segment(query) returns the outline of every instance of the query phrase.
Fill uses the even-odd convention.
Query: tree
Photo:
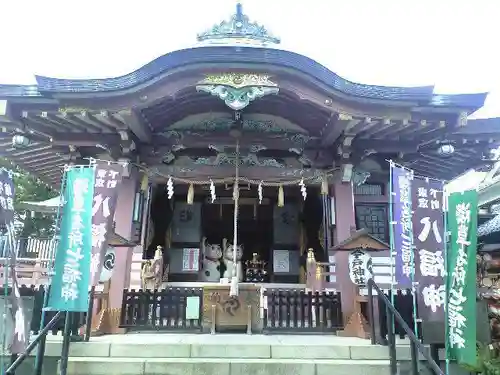
[[[54,234],[54,223],[55,219],[54,215],[38,213],[31,215],[19,207],[21,202],[26,201],[43,201],[57,196],[60,194],[48,186],[34,176],[16,166],[6,159],[0,157],[0,167],[14,172],[13,178],[15,189],[15,198],[14,202],[15,214],[15,220],[24,224],[19,230],[17,234],[20,238],[33,237],[45,238],[50,237]]]

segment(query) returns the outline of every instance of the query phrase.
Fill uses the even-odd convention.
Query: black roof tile
[[[311,76],[333,89],[352,96],[374,99],[413,101],[434,106],[459,106],[477,109],[484,104],[486,94],[442,95],[433,95],[433,86],[415,87],[393,87],[361,84],[352,82],[342,78],[317,62],[305,56],[295,53],[278,49],[236,46],[206,46],[175,51],[162,56],[131,73],[118,77],[102,79],[60,79],[41,76],[36,76],[38,86],[6,85],[0,85],[0,97],[49,95],[55,93],[101,93],[128,89],[148,81],[171,69],[178,68],[189,64],[232,63],[267,64],[295,69]]]

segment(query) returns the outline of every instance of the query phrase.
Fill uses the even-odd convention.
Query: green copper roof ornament
[[[206,76],[206,78],[198,83],[196,90],[208,93],[223,100],[228,107],[236,111],[241,110],[249,105],[254,100],[267,95],[278,94],[279,88],[277,84],[271,81],[268,75],[256,73],[239,73],[231,72],[227,73],[211,74]]]
[[[278,44],[280,43],[280,39],[274,36],[266,30],[266,28],[256,23],[250,21],[248,17],[243,12],[241,3],[237,3],[236,8],[236,13],[228,20],[223,21],[219,24],[215,25],[210,29],[199,34],[197,37],[198,42],[219,43],[235,43],[259,45]]]

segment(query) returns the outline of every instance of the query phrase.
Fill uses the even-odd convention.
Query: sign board
[[[200,297],[198,296],[190,296],[186,298],[186,319],[189,320],[196,320],[200,318]]]
[[[352,282],[358,286],[362,286],[366,285],[369,279],[373,277],[373,268],[371,255],[364,251],[360,249],[356,249],[349,254],[349,275]]]
[[[198,248],[183,248],[182,251],[183,251],[182,262],[182,271],[185,272],[195,272],[199,271],[199,267],[200,249]]]
[[[273,211],[273,237],[275,245],[296,245],[299,241],[299,208],[297,204],[285,204],[284,207],[275,207]]]
[[[276,273],[289,273],[290,271],[290,251],[288,250],[274,250],[273,253],[273,272]]]
[[[201,238],[201,202],[195,202],[190,205],[184,202],[175,202],[172,226],[172,243],[199,243]]]

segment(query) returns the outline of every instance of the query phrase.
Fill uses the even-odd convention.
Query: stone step
[[[302,337],[302,343],[272,343],[266,344],[262,343],[240,344],[233,342],[224,343],[196,342],[161,343],[157,342],[138,343],[134,342],[75,342],[70,345],[70,357],[90,357],[125,358],[186,358],[201,359],[205,358],[220,359],[291,359],[328,360],[385,360],[389,359],[388,347],[368,344],[360,345],[338,344],[334,345],[330,344],[315,343]],[[62,343],[47,343],[46,350],[46,356],[61,356]],[[398,345],[396,349],[398,360],[410,360],[410,345]]]
[[[369,374],[390,375],[389,360],[343,360],[339,359],[331,360],[284,359],[255,359],[233,358],[148,358],[70,357],[68,365],[68,375],[251,375],[365,375]]]

